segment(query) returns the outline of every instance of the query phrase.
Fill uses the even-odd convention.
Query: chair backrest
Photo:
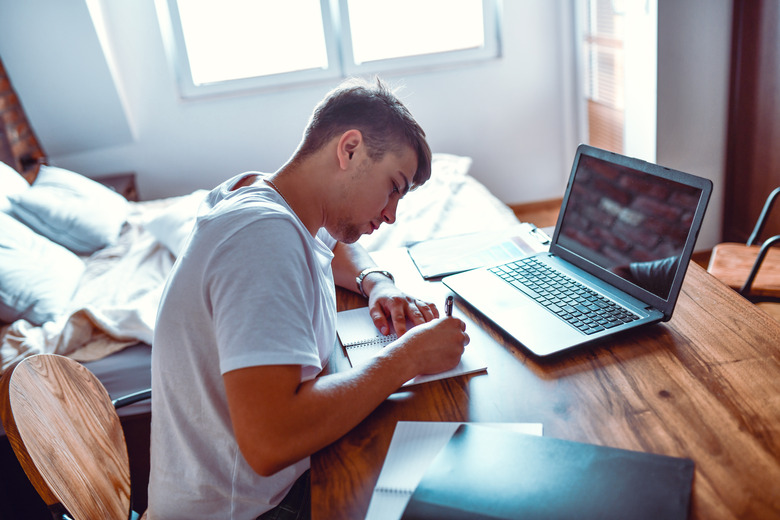
[[[81,364],[63,356],[42,354],[24,359],[4,372],[0,389],[0,410],[4,428],[14,451],[29,479],[52,512],[61,512],[64,508],[76,519],[128,519],[131,503],[129,462],[124,436],[119,419],[107,392],[98,379]]]

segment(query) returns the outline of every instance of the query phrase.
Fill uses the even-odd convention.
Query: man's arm
[[[415,326],[429,321],[440,316],[436,305],[412,297],[399,290],[389,278],[380,273],[371,273],[364,278],[363,288],[369,298],[369,311],[376,326],[384,335],[389,333],[388,319],[392,320],[393,328],[400,337],[407,331],[407,320]],[[358,244],[346,244],[339,242],[333,250],[334,254],[332,265],[335,284],[358,293],[359,291],[356,281],[358,274],[367,268],[376,266],[367,251]]]
[[[223,376],[232,423],[242,454],[253,469],[261,475],[270,475],[332,443],[352,429],[403,383],[419,374],[440,372],[454,367],[458,362],[469,339],[465,332],[465,324],[455,317],[430,322],[410,330],[404,337],[390,344],[370,362],[358,368],[301,382],[300,367],[295,365],[277,365],[244,368],[228,372]]]

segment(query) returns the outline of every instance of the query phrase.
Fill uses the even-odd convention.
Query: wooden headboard
[[[30,183],[34,180],[40,165],[46,162],[46,156],[36,137],[34,132],[30,125],[22,106],[0,59],[0,161],[10,165],[25,176]]]

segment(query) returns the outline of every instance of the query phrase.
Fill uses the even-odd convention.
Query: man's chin
[[[360,236],[356,237],[356,238],[351,236],[341,239],[336,239],[345,244],[353,244],[357,242],[359,240]]]
[[[348,229],[341,229],[331,232],[331,236],[340,242],[347,244],[352,244],[356,242],[360,239],[363,234],[355,228],[350,228]]]

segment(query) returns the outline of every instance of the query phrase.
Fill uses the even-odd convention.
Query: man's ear
[[[356,151],[363,145],[362,133],[356,129],[350,129],[342,134],[337,144],[337,156],[340,168],[344,169],[348,169]]]

